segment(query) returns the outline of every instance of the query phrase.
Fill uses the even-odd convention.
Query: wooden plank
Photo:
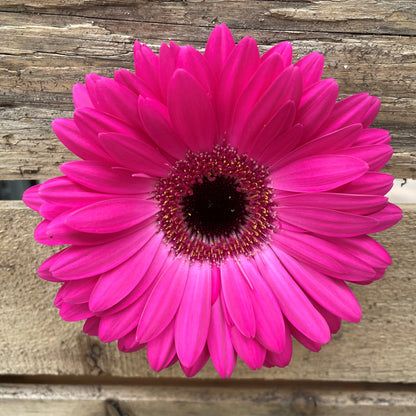
[[[296,58],[315,50],[324,53],[326,58],[325,77],[334,77],[339,83],[343,96],[364,90],[379,96],[382,101],[382,108],[374,126],[391,130],[395,155],[385,170],[397,177],[416,178],[416,149],[414,120],[416,116],[416,85],[413,81],[416,67],[415,49],[416,41],[412,36],[374,35],[341,32],[348,27],[336,26],[339,30],[332,32],[321,29],[317,32],[304,25],[305,13],[313,17],[315,12],[301,12],[301,7],[311,7],[309,3],[295,2],[278,2],[286,11],[293,8],[294,30],[276,25],[268,27],[247,23],[250,16],[269,10],[271,2],[257,2],[249,3],[233,2],[205,4],[160,2],[150,4],[140,2],[140,7],[127,3],[126,7],[112,6],[100,7],[94,3],[94,7],[74,9],[74,2],[64,2],[67,8],[56,10],[54,15],[48,8],[37,14],[4,12],[0,14],[2,25],[0,29],[0,55],[2,62],[0,73],[0,179],[42,179],[58,175],[58,165],[74,158],[54,136],[49,124],[55,117],[70,117],[72,109],[71,94],[72,85],[83,80],[85,73],[94,72],[110,77],[114,70],[122,67],[133,69],[132,45],[135,38],[155,46],[169,39],[175,39],[180,43],[203,47],[212,27],[200,27],[196,9],[201,16],[204,7],[232,8],[231,16],[236,19],[233,30],[237,40],[247,34],[257,38],[263,52],[273,44],[283,40],[293,41]],[[167,7],[181,10],[187,24],[159,23],[167,13]],[[382,1],[383,7],[393,7],[389,16],[399,16],[410,8],[409,2],[396,2],[391,6]],[[330,12],[333,2],[319,2],[322,16],[328,14],[327,21],[338,21]],[[23,3],[11,1],[1,8],[9,10]],[[359,4],[350,1],[347,16],[352,12],[352,5]],[[297,21],[295,17],[298,12],[302,18]],[[406,27],[407,34],[412,28]],[[56,3],[48,2],[49,7]]]
[[[317,32],[340,32],[378,34],[402,34],[407,35],[416,34],[416,11],[413,0],[398,0],[394,2],[387,0],[364,2],[357,0],[332,1],[322,0],[309,1],[305,0],[245,1],[234,1],[212,0],[208,2],[200,0],[182,1],[166,1],[108,0],[104,2],[96,0],[81,3],[77,0],[44,0],[40,2],[33,0],[5,0],[0,6],[0,11],[31,11],[39,14],[74,15],[92,18],[100,18],[137,21],[142,22],[169,23],[180,25],[210,26],[215,23],[224,21],[234,28],[244,27],[248,28],[277,29],[283,31],[299,30],[300,23],[302,30]]]
[[[316,385],[273,383],[273,385],[249,384],[237,385],[227,382],[216,383],[207,387],[197,383],[178,385],[91,386],[87,385],[34,385],[28,384],[0,385],[0,404],[3,416],[66,416],[70,414],[80,416],[127,416],[198,415],[203,416],[234,414],[242,416],[258,416],[277,415],[281,416],[308,415],[333,416],[371,416],[413,416],[416,411],[416,398],[413,387],[353,385]]]
[[[145,350],[130,354],[119,353],[115,344],[103,344],[96,338],[89,337],[81,332],[82,324],[62,322],[52,304],[59,285],[43,281],[36,276],[36,267],[54,251],[49,247],[44,247],[34,242],[32,232],[39,220],[38,215],[17,202],[1,202],[0,207],[0,288],[0,357],[0,374],[34,375],[38,374],[61,375],[93,375],[127,377],[167,378],[184,377],[178,365],[157,374],[148,367]],[[393,264],[383,279],[368,286],[353,286],[353,290],[362,306],[363,318],[359,324],[343,323],[341,330],[319,354],[312,353],[296,343],[292,363],[286,369],[266,369],[253,372],[240,362],[233,375],[234,379],[300,380],[393,382],[416,383],[416,330],[415,311],[416,285],[414,261],[416,257],[416,205],[403,205],[404,219],[393,228],[379,234],[378,239],[389,251],[393,259]],[[217,374],[210,363],[196,378],[219,379]]]

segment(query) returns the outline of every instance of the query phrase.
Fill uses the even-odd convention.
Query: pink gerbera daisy
[[[392,155],[389,132],[369,127],[379,110],[379,99],[362,93],[337,101],[338,87],[334,79],[321,79],[324,62],[322,54],[311,53],[292,65],[292,46],[284,41],[260,56],[255,40],[247,36],[236,45],[226,25],[214,28],[203,54],[192,47],[162,44],[158,55],[137,41],[134,48],[135,74],[123,69],[116,71],[112,80],[92,73],[74,87],[75,118],[54,120],[53,129],[64,145],[82,159],[61,165],[63,175],[27,190],[23,201],[46,219],[36,228],[35,239],[42,244],[70,245],[44,262],[38,271],[41,278],[62,284],[55,301],[63,320],[86,320],[84,331],[106,342],[117,341],[120,351],[130,352],[146,347],[150,365],[156,372],[179,361],[187,377],[196,374],[210,358],[221,377],[231,376],[238,356],[252,369],[288,365],[292,354],[292,336],[315,352],[339,330],[341,319],[357,323],[361,316],[360,307],[346,281],[364,285],[382,277],[391,260],[387,252],[367,234],[386,229],[401,219],[401,210],[388,202],[385,193],[391,188],[393,177],[379,172]]]

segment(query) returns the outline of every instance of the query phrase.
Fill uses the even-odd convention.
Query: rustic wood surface
[[[416,144],[415,140],[416,94],[415,74],[416,70],[416,9],[414,1],[377,1],[363,2],[359,0],[333,1],[229,1],[191,2],[91,1],[83,3],[76,0],[33,1],[1,0],[0,5],[0,56],[1,60],[0,77],[0,177],[4,179],[45,178],[59,174],[58,165],[73,158],[54,136],[49,125],[55,117],[70,117],[72,112],[71,89],[74,82],[82,82],[86,73],[93,72],[109,77],[120,67],[133,69],[132,45],[135,39],[148,43],[156,50],[162,41],[173,39],[182,44],[190,44],[202,48],[214,24],[224,21],[230,26],[237,40],[246,35],[255,36],[263,51],[278,41],[292,40],[296,59],[314,50],[324,53],[326,58],[325,77],[334,77],[339,83],[342,96],[364,91],[379,96],[382,102],[381,110],[374,126],[391,130],[395,154],[385,170],[398,177],[416,177]]]
[[[35,243],[32,236],[39,217],[19,203],[1,201],[0,211],[0,414],[7,416],[73,415],[82,416],[192,415],[233,414],[250,415],[405,416],[416,415],[416,276],[415,272],[416,230],[416,205],[403,205],[405,216],[402,222],[377,237],[393,256],[393,264],[382,280],[369,286],[353,286],[354,291],[363,308],[363,318],[359,324],[343,323],[341,330],[318,355],[296,344],[292,363],[287,368],[250,371],[239,361],[232,381],[221,381],[210,363],[194,380],[185,380],[178,365],[157,374],[150,370],[144,352],[121,355],[114,344],[104,344],[81,333],[82,324],[62,322],[52,304],[58,285],[40,280],[36,275],[37,266],[54,251]],[[380,97],[382,106],[374,126],[391,130],[394,155],[385,170],[398,178],[416,178],[416,2],[412,0],[325,0],[225,1],[209,0],[173,1],[119,0],[0,0],[0,179],[45,179],[59,174],[58,165],[74,158],[54,136],[49,124],[56,117],[72,117],[71,89],[74,83],[82,82],[86,73],[93,72],[109,77],[119,68],[133,69],[132,43],[137,39],[148,44],[157,52],[159,44],[170,39],[202,49],[214,24],[226,22],[237,40],[247,35],[255,37],[263,52],[279,41],[289,40],[293,43],[295,59],[315,50],[325,54],[324,77],[333,77],[339,82],[341,97],[363,91]]]
[[[119,353],[115,343],[104,344],[94,337],[89,337],[82,333],[82,323],[63,322],[52,304],[59,284],[43,281],[36,276],[36,268],[52,253],[52,249],[35,243],[32,238],[32,233],[39,219],[38,215],[17,202],[4,202],[0,206],[0,261],[0,291],[0,357],[0,374],[40,375],[85,375],[158,378],[170,378],[184,377],[178,364],[157,374],[148,367],[145,350],[129,354]],[[352,286],[363,310],[363,318],[359,324],[344,322],[340,331],[320,353],[313,353],[295,342],[293,362],[285,369],[265,369],[258,371],[251,371],[240,361],[232,378],[244,379],[394,382],[416,383],[416,326],[415,313],[416,283],[414,268],[414,260],[416,256],[416,205],[405,205],[404,220],[390,230],[380,233],[378,240],[389,250],[394,262],[383,279],[368,286]],[[218,379],[218,375],[210,363],[196,378]]]
[[[347,387],[336,385],[322,385],[269,383],[254,385],[236,384],[226,381],[214,386],[192,382],[174,386],[162,385],[102,386],[23,385],[0,385],[0,404],[2,408],[2,416],[42,416],[46,415],[61,416],[138,416],[142,415],[161,416],[170,415],[193,416],[231,415],[248,416],[305,416],[309,415],[332,416],[413,416],[416,404],[416,398],[413,390],[408,387],[398,387],[382,386],[375,389],[363,384],[354,384]]]

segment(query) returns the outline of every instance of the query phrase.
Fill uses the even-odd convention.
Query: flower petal
[[[285,367],[290,363],[292,355],[292,340],[290,330],[286,322],[285,331],[285,345],[283,351],[280,353],[276,353],[272,351],[267,351],[266,358],[265,356],[264,366],[269,367],[274,367],[276,366],[281,367]]]
[[[186,284],[184,294],[176,316],[175,327],[175,342],[177,353],[179,360],[183,366],[188,367],[193,366],[196,360],[200,355],[206,343],[210,319],[211,305],[211,269],[209,265],[191,265],[189,272],[189,277]]]
[[[336,155],[317,155],[297,160],[277,170],[271,174],[274,189],[285,190],[295,192],[320,192],[333,189],[360,177],[366,173],[368,169],[368,165],[363,161],[352,157]]]
[[[222,378],[230,378],[233,372],[236,364],[236,354],[231,339],[229,329],[225,321],[221,303],[221,298],[219,297],[216,302],[212,305],[210,325],[208,333],[207,342],[208,347],[212,362],[215,368]]]
[[[139,323],[137,334],[137,338],[141,343],[150,341],[161,333],[167,327],[174,317],[181,302],[188,277],[188,264],[179,259],[171,261],[170,266],[166,269],[153,289],[149,297]]]
[[[390,175],[385,173],[373,172],[367,172],[366,174],[338,188],[337,192],[345,193],[358,194],[367,194],[384,195],[392,188],[393,184],[394,177]]]
[[[318,82],[321,78],[323,72],[324,66],[324,56],[316,51],[305,56],[298,61],[294,65],[301,70],[303,85],[304,90],[310,86]]]
[[[236,351],[238,355],[245,363],[251,370],[259,369],[262,367],[266,354],[266,349],[255,340],[256,339],[245,337],[234,325],[230,331],[233,344]]]
[[[168,366],[176,354],[174,339],[174,322],[172,321],[164,330],[162,333],[147,343],[147,355],[150,367],[155,371],[160,371]]]
[[[269,55],[276,53],[278,53],[281,57],[285,68],[290,65],[291,65],[292,61],[292,44],[289,42],[282,42],[280,43],[275,45],[265,52],[261,57],[261,61],[268,59]]]
[[[169,85],[168,94],[168,107],[171,120],[174,128],[183,142],[193,151],[198,151],[211,150],[216,139],[217,130],[214,110],[210,99],[197,80],[191,75],[183,69],[177,69],[174,74]]]

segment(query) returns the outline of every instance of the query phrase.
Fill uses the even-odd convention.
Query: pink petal
[[[337,153],[340,151],[350,147],[360,135],[362,128],[360,124],[355,124],[319,137],[302,145],[292,152],[288,154],[283,158],[279,160],[276,158],[277,163],[273,164],[273,170],[303,158],[320,154]]]
[[[220,291],[221,285],[221,276],[220,271],[221,269],[216,264],[212,264],[211,269],[212,274],[211,275],[211,281],[212,285],[211,292],[211,301],[213,305],[216,301],[218,297]]]
[[[222,378],[230,378],[233,372],[236,364],[236,354],[231,339],[228,326],[225,321],[221,303],[221,298],[218,298],[216,302],[212,305],[210,325],[208,333],[207,342],[208,347],[212,362],[217,371]]]
[[[253,263],[248,259],[241,257],[239,260],[242,267],[249,277],[251,284],[252,282],[253,289],[251,298],[256,322],[256,331],[255,338],[268,350],[278,352],[282,352],[285,346],[286,341],[285,334],[285,325],[282,313],[278,303],[270,288],[265,281],[261,273]]]
[[[114,194],[133,194],[150,193],[154,191],[156,180],[151,178],[141,178],[133,177],[130,172],[118,169],[113,169],[107,164],[96,161],[71,161],[60,166],[61,171],[73,181],[79,184],[96,191]]]
[[[175,72],[169,85],[168,94],[168,108],[172,124],[181,139],[191,150],[196,151],[211,150],[215,142],[217,132],[215,116],[214,110],[210,99],[197,80],[190,74],[182,69],[177,69]]]
[[[169,47],[166,43],[162,43],[159,52],[159,77],[161,92],[165,104],[167,101],[167,96],[168,86],[176,68],[176,63],[180,48],[174,41],[169,41]]]
[[[374,233],[379,232],[391,227],[397,223],[402,219],[402,210],[397,206],[388,202],[387,206],[378,212],[370,215],[372,218],[378,221],[378,225],[370,232]]]
[[[167,107],[156,100],[139,97],[139,111],[144,127],[146,131],[158,147],[179,160],[183,159],[187,150],[185,143],[180,140],[173,129],[171,124]]]
[[[271,177],[274,189],[285,190],[295,192],[320,192],[333,189],[353,180],[358,178],[366,173],[368,169],[368,165],[364,161],[352,157],[335,155],[317,155],[297,160],[279,169],[272,173]]]
[[[251,137],[249,142],[245,142],[245,146],[242,144],[240,148],[241,150],[253,155],[262,149],[265,151],[266,148],[268,152],[273,152],[275,148],[279,148],[278,153],[282,152],[284,154],[294,148],[289,143],[285,146],[289,139],[285,137],[282,133],[288,130],[292,125],[294,121],[296,111],[294,101],[289,101],[281,107],[272,117],[268,122],[263,123],[263,125],[259,127],[259,132],[256,137]],[[279,156],[273,154],[269,156],[274,159]],[[295,138],[294,143],[296,144],[297,140]]]
[[[41,185],[42,184],[38,184],[31,187],[24,191],[22,200],[28,207],[38,212],[39,212],[40,209],[42,204],[42,199],[39,194],[39,189]]]
[[[378,226],[379,222],[370,216],[365,216],[318,207],[290,206],[292,207],[278,207],[277,212],[278,218],[304,230],[323,235],[342,237],[350,237],[358,235],[371,233]]]
[[[126,261],[117,267],[109,271],[102,274],[95,287],[89,300],[89,306],[92,311],[103,311],[115,305],[127,296],[141,281],[148,270],[150,265],[155,258],[156,253],[160,246],[162,237],[161,232],[153,237],[135,254]],[[156,277],[155,273],[152,274]]]
[[[179,259],[173,261],[161,277],[153,289],[148,299],[146,306],[140,319],[137,334],[137,338],[141,343],[150,341],[161,333],[173,319],[181,302],[188,277],[188,264]]]
[[[88,136],[85,136],[83,132],[72,119],[59,118],[52,121],[52,127],[59,140],[74,154],[82,159],[111,161],[111,157],[106,153],[96,141],[95,139],[91,140]]]
[[[160,99],[161,95],[159,80],[159,59],[157,55],[146,45],[136,41],[134,45],[135,75],[141,80],[143,80],[143,84],[155,98]],[[142,91],[142,95],[146,95],[146,91]]]
[[[186,284],[184,294],[176,316],[175,329],[175,342],[177,353],[179,360],[184,367],[192,367],[201,353],[205,345],[207,337],[210,319],[211,305],[211,269],[209,265],[197,265],[191,265],[189,272],[189,277]]]
[[[242,334],[248,337],[254,337],[256,329],[254,313],[251,298],[251,292],[252,290],[248,284],[245,277],[233,259],[230,259],[223,262],[221,266],[221,278],[222,294],[224,298],[227,309],[230,315],[231,320],[235,324]]]
[[[369,194],[384,195],[392,188],[393,184],[394,177],[388,174],[382,173],[372,172],[368,172],[361,177],[354,180],[338,188],[337,192],[345,193],[358,194]]]
[[[148,344],[141,344],[137,342],[136,337],[136,330],[134,329],[122,337],[118,340],[118,344],[117,346],[120,351],[125,352],[133,352],[138,351],[144,348]],[[98,332],[97,335],[98,337]]]
[[[66,224],[76,230],[84,232],[99,233],[112,233],[127,229],[148,219],[156,214],[159,209],[157,204],[152,200],[148,200],[128,198],[115,198],[98,202],[79,209],[69,214],[66,219]]]
[[[270,86],[258,101],[248,116],[242,129],[244,136],[234,134],[230,131],[230,143],[236,146],[244,148],[245,143],[250,142],[259,134],[262,129],[276,114],[287,101],[293,101],[297,106],[301,96],[301,83],[299,71],[293,67],[287,67],[280,75]]]
[[[233,36],[228,28],[224,23],[215,27],[211,33],[208,39],[205,50],[204,55],[209,63],[214,74],[220,74],[229,56],[235,47]]]
[[[99,326],[100,318],[94,316],[87,319],[83,327],[83,332],[91,336],[98,336],[98,330]]]
[[[338,84],[332,79],[327,79],[319,82],[309,88],[309,90],[304,93],[297,113],[296,122],[302,124],[310,137],[317,131],[330,113],[335,104],[338,94]]]
[[[385,166],[385,165],[390,159],[393,154],[393,150],[390,145],[381,144],[379,145],[359,146],[348,149],[342,151],[341,154],[354,157],[359,158],[367,162],[370,171],[378,171]]]
[[[333,314],[326,309],[318,303],[312,299],[310,297],[310,299],[312,303],[319,312],[320,312],[327,322],[331,332],[331,334],[335,334],[340,330],[342,321],[341,318]]]
[[[207,347],[205,347],[195,362],[191,367],[185,367],[181,362],[181,367],[187,377],[192,377],[196,375],[205,365],[209,358],[209,353]]]
[[[321,343],[314,341],[300,331],[294,326],[290,323],[289,324],[290,332],[295,339],[305,347],[312,351],[313,352],[319,352],[321,349]]]
[[[63,303],[60,308],[60,312],[59,313],[62,319],[66,321],[78,321],[86,319],[91,317],[94,315],[88,308],[88,303],[76,304]]]
[[[303,89],[305,90],[310,86],[318,82],[321,78],[324,66],[324,56],[316,51],[305,56],[295,63],[295,66],[299,68],[301,71],[303,83]]]
[[[137,95],[125,86],[112,79],[103,78],[96,82],[96,97],[98,105],[97,109],[113,116],[133,126],[137,125],[138,116],[137,99]]]
[[[76,83],[73,87],[72,93],[73,97],[73,100],[75,108],[86,107],[93,107],[93,105],[89,96],[88,92],[86,88],[83,84],[79,83]]]
[[[232,118],[231,131],[230,136],[240,138],[242,137],[244,122],[247,118],[258,100],[283,70],[283,63],[280,55],[273,53],[259,67],[250,80],[237,101]]]
[[[312,266],[322,273],[335,277],[347,280],[353,276],[357,279],[362,278],[368,279],[375,275],[374,269],[348,252],[341,251],[336,243],[316,236],[305,233],[299,233],[287,230],[283,230],[272,234],[273,243],[276,247],[295,258]]]
[[[187,45],[180,48],[176,63],[177,67],[183,69],[194,78],[197,80],[207,94],[211,94],[213,90],[214,78],[209,65],[205,56],[191,46]]]
[[[89,278],[80,280],[68,281],[64,283],[61,287],[58,292],[62,298],[63,302],[74,304],[87,303],[90,297],[92,291],[97,282],[98,277]]]
[[[140,249],[140,247],[146,243],[156,231],[153,225],[149,225],[117,240],[99,246],[83,247],[71,246],[53,264],[50,269],[55,278],[66,280],[70,280],[77,279],[103,273],[117,266],[129,258]]]
[[[388,131],[383,129],[372,128],[364,129],[360,135],[354,143],[355,146],[375,145],[380,144],[389,144],[391,137]]]
[[[276,204],[280,207],[308,207],[321,208],[323,207],[327,209],[349,212],[362,215],[370,214],[380,210],[386,206],[388,201],[386,197],[378,195],[352,194],[329,192],[318,193],[298,194],[275,198]]]
[[[288,326],[286,322],[285,329],[285,347],[281,353],[276,353],[272,351],[267,351],[266,358],[265,356],[264,366],[269,367],[274,367],[276,366],[281,367],[285,367],[290,363],[292,355],[292,341],[290,329],[289,330]]]
[[[48,220],[52,220],[64,213],[69,211],[71,209],[67,206],[54,204],[53,202],[44,202],[41,206],[39,212],[41,216]]]
[[[296,148],[303,134],[304,128],[299,124],[297,124],[279,136],[273,138],[268,146],[264,148],[259,146],[255,147],[250,151],[250,155],[263,165],[271,167],[283,157],[290,153],[294,149]],[[281,116],[280,110],[276,115],[260,133],[254,141],[266,139],[269,134],[269,138],[273,136],[270,135],[270,129],[275,126],[274,122]],[[287,110],[289,110],[288,106]]]
[[[119,165],[136,172],[138,172],[152,176],[165,176],[169,171],[169,166],[167,161],[155,148],[144,141],[139,139],[126,136],[122,134],[114,133],[101,133],[99,136],[100,141],[105,149]]]
[[[232,341],[235,349],[238,355],[245,363],[249,368],[253,370],[261,368],[264,362],[265,357],[266,353],[266,349],[258,343],[255,339],[245,337],[235,326],[232,327],[230,332]]]
[[[306,293],[326,309],[343,319],[352,322],[359,322],[362,315],[360,306],[351,290],[342,280],[337,279],[333,279],[321,273],[310,267],[303,265],[282,251],[277,250],[276,253],[283,264],[288,271]]]
[[[217,110],[220,138],[227,138],[229,133],[229,128],[234,110],[237,100],[252,76],[257,69],[260,63],[258,48],[254,39],[246,37],[240,41],[236,47],[232,51],[224,66],[219,79],[218,85],[217,106]]]
[[[147,343],[147,355],[150,367],[155,371],[160,371],[169,366],[170,363],[175,356],[176,352],[174,338],[174,322],[172,321],[165,329],[162,333]]]
[[[114,80],[118,83],[128,88],[132,92],[136,95],[136,101],[138,95],[142,94],[143,84],[144,82],[136,76],[136,75],[125,69],[119,69],[114,72]]]
[[[59,282],[60,280],[54,277],[50,271],[50,269],[55,262],[62,256],[65,256],[67,251],[69,250],[69,247],[66,248],[54,254],[44,261],[38,269],[38,273],[39,277],[45,280],[55,282]]]
[[[327,343],[330,339],[330,332],[327,324],[323,317],[317,312],[303,292],[295,282],[292,276],[287,272],[271,249],[265,249],[259,254],[257,258],[261,259],[261,264],[259,260],[259,267],[262,271],[263,275],[275,296],[285,317],[301,332],[315,341],[321,343]]]
[[[261,61],[263,61],[267,59],[271,54],[278,53],[281,57],[285,68],[292,64],[292,46],[290,42],[282,42],[276,45],[275,45],[267,51],[261,56]]]
[[[136,328],[138,324],[146,303],[148,297],[143,296],[124,309],[111,315],[107,314],[102,316],[99,327],[99,337],[102,342],[112,342],[127,334],[131,331]]]

